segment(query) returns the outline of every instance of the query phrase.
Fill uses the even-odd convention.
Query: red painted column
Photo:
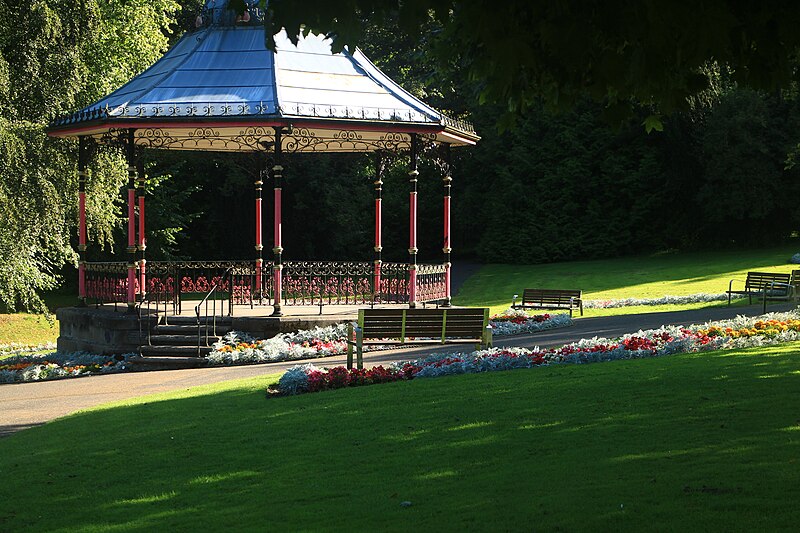
[[[275,127],[275,163],[273,167],[274,191],[274,248],[273,246],[274,260],[273,272],[274,278],[274,299],[273,306],[274,310],[271,316],[282,316],[281,304],[282,292],[282,271],[283,267],[282,260],[282,222],[281,203],[282,185],[281,181],[283,168],[281,164],[282,162],[282,131],[280,127]]]
[[[137,161],[137,179],[136,183],[138,198],[138,238],[137,247],[139,254],[139,284],[140,298],[143,300],[146,296],[146,260],[145,256],[146,244],[145,219],[145,177],[144,166],[142,158],[138,156]]]
[[[82,136],[79,138],[78,161],[79,205],[79,242],[78,246],[79,254],[79,270],[78,274],[79,278],[78,282],[79,288],[79,306],[85,306],[87,297],[86,286],[86,275],[85,270],[87,243],[86,216],[86,189],[88,140]]]
[[[416,134],[411,134],[411,155],[409,177],[411,187],[409,201],[409,254],[410,258],[409,265],[409,307],[413,308],[416,307],[417,297],[417,202],[418,160],[418,142]]]
[[[129,129],[127,139],[128,185],[128,245],[126,250],[128,254],[127,297],[128,312],[134,312],[135,308],[136,294],[136,247],[135,190],[136,172],[135,157],[134,129]]]
[[[372,294],[373,303],[380,299],[381,291],[382,244],[382,180],[383,164],[381,152],[376,152],[376,178],[374,182],[375,190],[375,222],[374,251],[375,253],[374,260],[373,296]]]
[[[262,167],[263,162],[259,161],[259,174],[255,184],[255,191],[256,195],[255,202],[255,248],[257,255],[255,266],[255,288],[259,301],[262,299],[263,251],[263,237],[262,233],[263,229],[262,218],[262,201],[263,179],[265,175],[265,171]]]
[[[445,299],[444,306],[451,306],[451,199],[451,186],[452,182],[451,171],[450,144],[444,144],[445,155],[442,167],[445,170],[443,179],[444,189],[444,204],[443,223],[444,227],[443,236],[443,247],[445,274]]]

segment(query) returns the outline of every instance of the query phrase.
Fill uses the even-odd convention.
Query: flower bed
[[[231,332],[224,336],[222,340],[213,345],[213,350],[206,356],[206,360],[212,365],[227,365],[249,363],[262,363],[330,356],[346,352],[346,340],[347,324],[339,324],[334,326],[318,327],[293,333],[279,334],[272,338],[259,340],[240,332]]]
[[[584,308],[591,309],[598,309],[615,308],[633,306],[653,306],[670,304],[677,305],[723,301],[727,301],[728,297],[727,293],[709,294],[699,293],[690,295],[676,296],[668,295],[657,298],[633,298],[602,300],[590,300],[584,301]]]
[[[33,352],[41,352],[41,345],[23,350],[14,356],[0,360],[0,384],[37,381],[96,374],[120,372],[128,369],[127,359],[130,355],[105,356],[82,353],[63,354],[58,352],[38,353]]]
[[[346,353],[347,323],[324,327],[318,327],[308,330],[301,330],[295,333],[279,334],[269,339],[258,340],[242,332],[230,332],[219,342],[213,345],[213,350],[206,356],[206,360],[212,365],[223,365],[276,362],[281,361],[325,357]],[[549,315],[529,315],[523,311],[510,309],[502,314],[493,316],[490,320],[494,336],[500,336],[532,332],[571,325],[572,321],[567,314]],[[373,345],[364,350],[381,348]]]
[[[551,364],[579,364],[670,355],[680,353],[761,346],[791,341],[800,340],[800,313],[778,313],[752,318],[739,316],[735,319],[686,327],[678,326],[667,326],[653,330],[641,331],[615,339],[598,338],[586,339],[554,349],[495,348],[467,353],[437,354],[415,360],[394,363],[387,369],[382,368],[372,373],[338,367],[326,370],[308,364],[290,368],[268,392],[275,394],[294,394],[338,388],[446,375],[527,368]]]
[[[519,310],[510,308],[500,314],[492,316],[490,320],[493,336],[503,336],[534,332],[549,329],[564,327],[572,325],[573,321],[567,313],[553,315],[549,314],[535,315],[529,315],[523,310]]]

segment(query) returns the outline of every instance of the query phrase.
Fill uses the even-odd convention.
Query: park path
[[[100,375],[74,379],[27,383],[0,385],[0,437],[85,409],[113,401],[123,400],[155,393],[187,389],[195,386],[280,372],[299,362],[288,362],[230,367],[219,367]],[[685,325],[729,318],[741,314],[752,316],[761,314],[760,304],[747,307],[719,308],[578,319],[571,327],[495,339],[495,346],[524,347],[551,347],[595,336],[612,338],[643,329],[650,329],[666,325]],[[364,354],[365,366],[385,365],[394,361],[414,358],[427,353],[471,349],[468,345],[451,345],[437,348],[421,347],[387,350]],[[346,357],[342,355],[311,361],[323,366],[334,366],[345,363]],[[770,311],[784,311],[796,307],[790,304],[770,306]]]

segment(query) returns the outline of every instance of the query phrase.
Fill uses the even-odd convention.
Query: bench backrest
[[[567,290],[545,289],[524,289],[522,301],[523,305],[529,304],[552,305],[569,305],[571,298],[577,299],[581,299],[582,290]]]
[[[446,309],[359,309],[358,325],[362,330],[364,339],[397,339],[403,341],[410,338],[457,339],[484,339],[489,321],[489,308],[454,308]]]
[[[752,290],[759,291],[772,288],[773,283],[788,284],[791,278],[791,274],[755,272],[748,272],[745,284],[745,290]]]

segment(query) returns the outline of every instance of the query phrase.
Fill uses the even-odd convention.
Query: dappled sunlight
[[[178,494],[175,490],[170,492],[153,495],[137,497],[139,498],[123,499],[117,500],[109,505],[127,505],[146,504],[165,501],[175,498]]]
[[[187,481],[189,485],[198,484],[206,484],[217,483],[225,481],[242,479],[253,478],[261,475],[257,472],[253,471],[240,471],[238,472],[232,472],[223,474],[203,475]]]
[[[520,430],[524,430],[547,429],[557,427],[563,424],[563,421],[555,421],[557,422],[542,423],[536,424],[538,423],[527,423],[519,426],[516,428]]]
[[[791,442],[800,426],[785,397],[793,392],[759,376],[800,374],[800,357],[796,350],[784,352],[784,359],[762,357],[752,350],[735,352],[725,358],[702,354],[598,365],[556,366],[531,371],[499,372],[353,388],[292,397],[267,398],[263,389],[228,384],[216,391],[188,392],[76,415],[0,440],[0,469],[5,479],[18,480],[6,507],[25,508],[25,502],[44,499],[59,509],[25,526],[43,530],[142,530],[235,529],[243,524],[258,524],[272,530],[385,530],[408,522],[423,530],[470,529],[499,507],[516,521],[496,526],[508,530],[513,523],[576,529],[570,501],[582,501],[588,521],[636,510],[637,517],[666,512],[674,498],[704,497],[704,487],[747,487],[749,495],[760,490],[768,500],[763,509],[788,505],[784,493],[793,480],[785,464],[797,453]],[[100,487],[113,487],[113,498],[86,507],[87,497]],[[16,529],[25,519],[0,510],[0,529]],[[63,442],[89,443],[77,454]],[[529,498],[507,498],[507,494],[535,494],[535,506]]]
[[[671,458],[688,455],[703,455],[715,450],[712,446],[705,447],[659,451],[633,453],[611,458],[608,460],[613,463],[618,463],[630,461],[650,461],[656,459],[660,459]]]
[[[424,481],[433,480],[444,478],[454,477],[459,475],[456,471],[452,470],[440,470],[419,475],[415,476],[416,479]]]
[[[401,434],[397,435],[384,435],[380,437],[385,440],[390,441],[405,443],[413,441],[431,432],[427,430],[412,430],[406,433]]]
[[[459,431],[471,429],[483,428],[492,426],[495,422],[485,421],[483,422],[477,422],[469,423],[453,427],[447,429],[447,431]]]

